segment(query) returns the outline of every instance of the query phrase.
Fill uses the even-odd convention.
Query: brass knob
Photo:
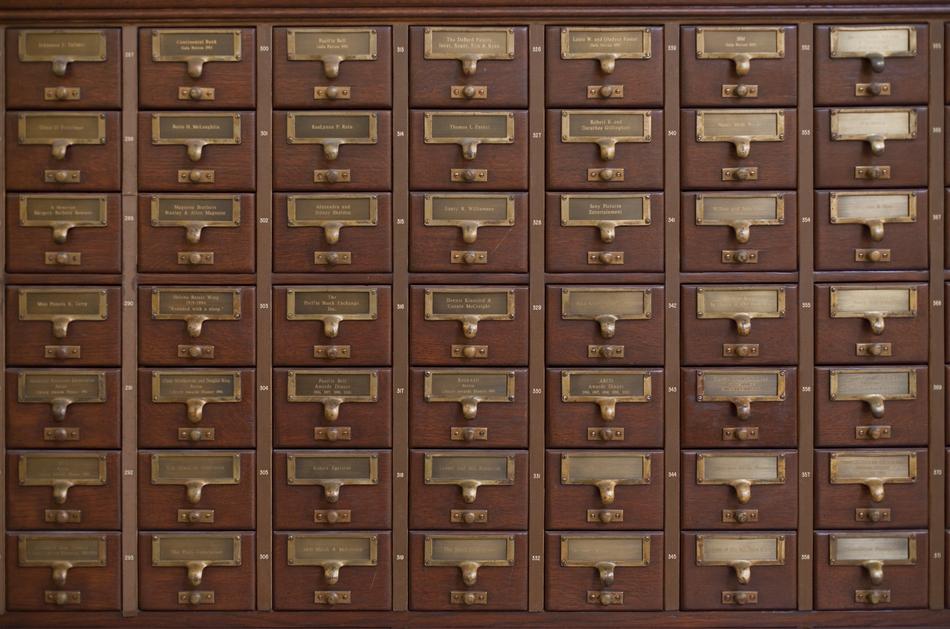
[[[886,171],[881,167],[875,165],[867,170],[868,177],[871,179],[879,179],[883,177]]]
[[[66,429],[61,427],[57,427],[59,428],[54,429],[52,433],[52,437],[54,441],[65,441],[68,435]]]
[[[874,134],[876,135],[867,136],[867,141],[869,144],[871,152],[875,155],[880,155],[884,153],[885,149],[885,140],[883,136]]]
[[[188,349],[188,356],[192,358],[197,358],[201,356],[202,351],[199,346],[190,346]]]
[[[335,510],[331,510],[327,513],[326,518],[327,522],[333,524],[339,522],[339,513]]]
[[[339,182],[340,178],[340,172],[334,169],[332,169],[327,171],[326,176],[326,181],[329,183],[335,183]]]
[[[69,91],[66,87],[60,86],[55,89],[55,98],[58,100],[64,100],[68,98]]]
[[[744,605],[751,602],[751,596],[746,592],[737,592],[734,596],[735,603],[739,605]]]
[[[340,570],[343,566],[343,562],[334,561],[330,561],[323,564],[324,572],[324,577],[328,584],[333,585],[337,584],[339,579]]]
[[[462,91],[462,95],[467,99],[471,99],[475,97],[477,93],[476,87],[470,85],[466,85]]]
[[[879,440],[883,435],[883,427],[879,426],[873,426],[868,429],[867,434],[868,437],[873,440]]]
[[[462,429],[462,437],[464,441],[473,441],[476,435],[475,429],[469,427]]]
[[[615,436],[616,430],[609,428],[605,428],[601,430],[602,437],[606,441],[610,440]]]
[[[753,171],[749,168],[743,168],[738,168],[735,172],[735,178],[741,181],[746,181],[751,179]]]
[[[739,263],[747,263],[750,258],[749,253],[745,250],[741,250],[736,253],[735,258]]]
[[[339,158],[340,146],[340,141],[335,141],[325,140],[323,144],[324,158],[329,161],[334,161]]]
[[[201,440],[202,436],[202,431],[199,429],[192,429],[188,434],[189,440],[196,442]]]
[[[605,606],[611,604],[613,599],[610,592],[602,591],[599,596],[599,600],[600,604]]]
[[[54,595],[54,601],[56,605],[65,605],[68,601],[68,594],[64,591],[57,591]]]
[[[473,605],[476,601],[476,597],[474,593],[470,592],[466,592],[463,597],[463,601],[465,605]]]
[[[751,399],[747,398],[737,398],[733,400],[736,411],[737,417],[742,420],[748,420],[751,416]],[[740,349],[747,346],[742,345]]]
[[[52,62],[52,71],[55,76],[60,77],[65,76],[67,71],[70,60],[62,57],[55,57]]]
[[[340,94],[340,89],[336,86],[331,86],[326,88],[325,93],[327,99],[334,100],[338,98]]]
[[[55,519],[57,523],[62,524],[67,523],[69,519],[69,515],[67,511],[63,510],[56,511]]]
[[[57,183],[64,183],[68,181],[69,177],[69,173],[63,170],[59,170],[54,174],[54,178]]]
[[[477,580],[477,573],[479,566],[478,562],[470,561],[462,561],[459,565],[462,575],[463,581],[466,586],[471,586],[476,584]]]
[[[200,100],[204,91],[199,87],[191,87],[188,93],[189,98],[193,100]]]
[[[466,251],[463,256],[463,260],[464,264],[474,264],[477,259],[477,253],[473,251]]]
[[[327,265],[331,266],[335,266],[339,261],[339,254],[335,252],[331,252],[326,255],[326,261]]]
[[[57,264],[64,265],[69,261],[69,255],[64,252],[60,252],[55,255],[55,260]]]
[[[881,521],[881,513],[878,509],[873,509],[868,512],[868,516],[871,521],[876,523]]]
[[[884,345],[880,343],[874,343],[869,347],[868,351],[871,355],[876,356],[881,356],[884,350]]]
[[[202,598],[200,592],[191,592],[188,600],[190,604],[195,605],[200,604]]]
[[[876,53],[868,53],[867,58],[870,63],[872,70],[877,73],[883,72],[885,68],[885,60],[882,54]]]
[[[329,592],[326,596],[326,603],[332,605],[336,604],[339,599],[339,595],[335,592]]]
[[[875,249],[870,252],[867,257],[872,262],[879,262],[882,258],[882,254],[880,250]]]
[[[600,97],[605,98],[610,98],[613,94],[614,90],[612,86],[608,85],[604,85],[600,87],[599,92]]]
[[[737,85],[734,91],[735,96],[741,98],[748,96],[750,92],[749,86],[742,84]]]
[[[55,352],[56,358],[61,359],[65,359],[69,357],[70,353],[68,346],[57,346]]]
[[[188,518],[189,522],[194,523],[199,522],[201,517],[199,513],[196,511],[190,511],[188,514]]]
[[[476,519],[476,514],[472,511],[466,511],[463,515],[463,519],[466,524],[470,524],[474,523]]]
[[[751,58],[745,54],[738,54],[733,59],[737,76],[744,76],[748,74],[751,68]]]
[[[876,591],[872,591],[867,597],[867,602],[873,605],[875,605],[883,601],[880,592]]]
[[[339,439],[339,432],[337,428],[329,428],[326,432],[327,441],[334,442]]]
[[[51,147],[51,154],[54,159],[59,160],[63,160],[66,158],[69,145],[69,142],[64,140],[53,140]]]
[[[868,92],[873,95],[877,96],[881,95],[882,91],[882,84],[877,82],[873,82],[868,85]]]
[[[477,174],[476,170],[472,169],[465,169],[462,174],[463,179],[468,182],[474,182],[477,178]]]
[[[329,347],[326,351],[326,356],[330,359],[334,359],[338,357],[339,353],[336,347]]]
[[[615,169],[605,168],[600,171],[600,176],[601,180],[606,181],[611,181],[615,176]]]
[[[737,355],[741,357],[748,357],[750,353],[750,349],[748,345],[739,345],[736,350]]]
[[[736,521],[741,524],[747,523],[749,520],[749,514],[745,511],[739,511],[735,516]]]
[[[595,317],[595,319],[599,326],[599,332],[601,337],[607,339],[614,338],[616,330],[616,325],[618,318],[614,315],[602,315]]]
[[[613,512],[608,510],[600,511],[599,518],[602,523],[611,523],[613,520]]]
[[[748,440],[751,435],[749,429],[742,427],[744,428],[739,428],[736,432],[736,438],[740,441],[744,441]]]
[[[189,264],[195,265],[201,262],[202,257],[200,253],[196,252],[191,252],[188,256],[188,260]]]
[[[189,180],[193,183],[199,183],[201,180],[201,173],[196,170],[192,170],[189,174]]]

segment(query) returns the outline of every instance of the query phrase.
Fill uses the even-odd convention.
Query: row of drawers
[[[654,366],[664,364],[664,290],[662,286],[547,286],[547,338],[547,361],[552,366]],[[526,366],[528,359],[528,290],[522,286],[476,287],[411,286],[410,294],[410,361],[416,365]],[[328,365],[381,366],[391,363],[391,288],[384,286],[308,286],[275,288],[273,299],[274,363],[281,366]],[[683,363],[689,365],[792,365],[798,361],[798,291],[795,285],[748,284],[739,286],[687,285],[682,289]],[[254,287],[146,287],[139,287],[138,356],[142,365],[247,366],[255,364],[255,291]],[[816,361],[820,364],[855,363],[925,363],[928,359],[929,288],[923,283],[817,284],[815,297]],[[118,287],[7,287],[7,362],[19,366],[107,366],[120,364],[121,334]]]
[[[664,536],[656,531],[621,534],[553,533],[546,534],[546,608],[550,610],[658,610],[662,608]],[[462,534],[410,532],[410,608],[418,610],[446,610],[468,608],[475,610],[525,609],[527,597],[527,541],[525,533]],[[379,530],[350,533],[276,533],[273,539],[275,609],[390,609],[390,534]],[[139,603],[142,610],[253,609],[255,567],[252,533],[178,534],[139,533]],[[710,532],[682,533],[682,609],[794,609],[796,605],[797,535],[793,531],[734,535]],[[816,532],[814,550],[816,609],[926,608],[928,533],[915,530],[882,533]],[[12,609],[117,609],[120,595],[119,540],[116,532],[91,535],[7,534],[8,596]],[[71,567],[56,566],[57,557],[75,557]]]
[[[410,104],[420,107],[526,107],[528,102],[528,48],[527,27],[413,27],[409,31]],[[322,28],[280,28],[274,31],[274,102],[279,108],[389,107],[392,87],[391,32],[389,27]],[[794,25],[775,26],[683,26],[681,33],[681,99],[686,106],[796,105],[798,30]],[[547,104],[553,106],[655,106],[663,103],[664,33],[661,27],[547,27]],[[143,29],[139,30],[139,101],[144,108],[252,108],[255,103],[254,29]],[[924,23],[862,26],[817,26],[815,32],[815,98],[820,105],[927,103],[929,32]],[[57,107],[120,107],[119,30],[51,31],[9,29],[7,37],[8,108]]]
[[[528,523],[528,454],[523,450],[411,450],[409,474],[409,529],[524,530]],[[546,528],[632,530],[662,528],[664,459],[662,451],[547,450]],[[275,529],[351,529],[391,527],[391,454],[384,450],[276,451],[273,457]],[[142,451],[138,454],[138,522],[141,529],[252,529],[255,521],[255,453],[219,450],[198,452]],[[798,454],[794,450],[683,451],[682,455],[682,529],[780,529],[795,521],[798,505]],[[883,449],[817,450],[815,469],[815,527],[871,529],[927,526],[928,462],[926,449]],[[119,454],[115,452],[44,452],[12,451],[7,456],[7,525],[11,530],[118,529],[120,524]]]
[[[528,181],[527,111],[436,111],[412,110],[410,118],[410,187],[421,190],[526,190]],[[278,190],[388,190],[391,186],[391,114],[387,111],[275,112],[273,117],[273,185]],[[661,110],[547,110],[547,186],[561,190],[662,189],[664,184],[663,115]],[[255,112],[139,112],[138,117],[138,189],[145,191],[253,191],[255,187]],[[795,109],[682,110],[680,122],[682,187],[689,189],[789,189],[797,187],[797,118]],[[121,185],[120,112],[8,112],[6,113],[7,144],[6,186],[11,190],[118,191]],[[926,107],[817,109],[814,116],[815,184],[819,187],[879,188],[927,185],[928,112]]]

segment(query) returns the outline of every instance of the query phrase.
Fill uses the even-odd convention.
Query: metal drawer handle
[[[884,564],[882,560],[868,560],[861,562],[861,566],[867,571],[870,580],[874,585],[878,585],[882,583],[884,578],[883,568]]]

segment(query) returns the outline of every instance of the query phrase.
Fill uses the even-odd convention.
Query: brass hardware
[[[204,195],[200,196],[163,194],[161,195],[152,195],[150,202],[150,223],[152,227],[185,227],[186,241],[190,244],[199,244],[204,229],[211,227],[225,227],[230,228],[239,227],[241,223],[241,200],[239,195]],[[183,255],[189,255],[180,253],[179,258]]]
[[[488,169],[456,168],[450,169],[450,180],[454,183],[488,183]]]
[[[18,143],[22,145],[51,145],[51,156],[56,160],[64,160],[67,156],[68,147],[75,145],[104,145],[106,141],[106,113],[88,112],[25,112],[18,114]]]
[[[885,331],[885,318],[913,318],[917,317],[918,295],[916,286],[886,284],[884,285],[838,285],[830,287],[830,317],[835,318],[862,318],[868,321],[872,333],[879,335]]]
[[[597,604],[602,606],[617,605],[624,605],[624,592],[620,591],[609,591],[603,590],[601,591],[587,591],[587,602],[591,604]]]
[[[832,26],[830,32],[830,56],[835,59],[846,58],[862,58],[868,61],[871,69],[876,73],[884,72],[886,58],[895,57],[913,57],[917,55],[917,29],[911,25],[889,25],[887,26]]]
[[[314,591],[314,604],[322,604],[330,606],[337,605],[343,605],[350,604],[352,599],[351,591],[336,590],[334,591]]]
[[[891,565],[917,565],[917,539],[915,533],[883,532],[861,532],[859,533],[836,533],[829,536],[829,564],[833,566],[861,566],[872,584],[879,585],[885,581],[884,567]]]
[[[178,603],[181,605],[211,605],[215,603],[215,595],[214,591],[204,591],[191,590],[187,591],[178,591]]]
[[[488,441],[488,427],[466,427],[450,427],[450,439],[454,441],[463,441],[467,442],[476,441]]]
[[[60,86],[56,87],[44,87],[44,101],[75,101],[81,99],[81,89],[77,87],[71,87]]]
[[[378,317],[377,288],[360,288],[329,286],[288,288],[286,302],[286,320],[291,321],[319,321],[323,323],[323,334],[329,338],[337,338],[343,321],[375,321]]]
[[[700,110],[696,112],[696,142],[728,142],[734,145],[737,158],[743,159],[750,156],[752,142],[774,142],[783,141],[785,136],[785,122],[784,111],[780,109],[724,109],[720,110]]]
[[[178,428],[178,441],[185,441],[196,442],[203,441],[215,441],[215,428],[202,428],[191,426],[193,427],[182,427]]]
[[[52,500],[58,505],[66,504],[69,489],[76,486],[106,486],[107,480],[106,455],[96,453],[50,453],[33,452],[18,454],[18,484],[23,487],[42,486],[52,487]]]
[[[191,345],[181,344],[177,346],[177,356],[180,358],[203,359],[214,359],[214,345],[205,345],[195,344]]]
[[[44,170],[44,183],[57,183],[61,184],[66,183],[81,183],[81,170],[48,170]]]
[[[474,605],[487,605],[488,601],[488,593],[484,591],[450,591],[450,603],[456,605],[463,605],[467,606]]]
[[[315,251],[313,254],[313,261],[316,266],[325,266],[350,265],[352,260],[352,256],[351,252],[343,251],[339,252],[331,251]]]
[[[727,226],[732,228],[736,240],[741,244],[747,244],[751,237],[751,227],[755,225],[784,225],[784,194],[780,193],[771,194],[751,193],[698,193],[695,199],[695,208],[696,224],[702,226]]]
[[[891,82],[873,82],[869,83],[855,83],[855,96],[888,96],[892,95]]]
[[[740,419],[747,420],[752,416],[752,402],[783,402],[786,398],[786,371],[778,369],[708,369],[697,371],[696,398],[697,402],[730,402],[735,409],[736,416]]]
[[[696,314],[698,319],[730,319],[735,322],[737,335],[748,336],[752,333],[752,320],[758,318],[784,318],[786,313],[785,287],[751,286],[726,286],[724,287],[702,287],[696,289]]]
[[[450,288],[426,288],[424,294],[424,316],[426,321],[459,321],[464,338],[475,339],[480,321],[507,320],[515,320],[515,295],[513,289],[474,288],[452,287]]]
[[[591,85],[587,86],[587,99],[607,99],[618,98],[622,99],[624,96],[624,85]]]
[[[785,57],[785,27],[749,26],[733,26],[711,27],[696,27],[696,58],[701,59],[727,59],[733,61],[735,73],[739,76],[745,76],[750,72],[752,59],[780,59]]]
[[[44,509],[44,522],[58,524],[76,524],[81,522],[82,511],[77,509]]]
[[[339,156],[341,146],[349,144],[360,145],[375,145],[378,140],[378,125],[377,114],[372,112],[323,111],[316,112],[287,112],[287,143],[292,144],[322,144],[324,158],[328,161],[335,161]]]
[[[287,58],[291,61],[318,61],[322,63],[325,78],[334,79],[339,76],[340,64],[345,61],[375,61],[377,57],[377,30],[370,28],[288,28],[287,33]]]
[[[349,359],[351,356],[351,345],[315,345],[313,348],[313,357],[319,359],[326,359],[330,360],[339,359]]]
[[[648,143],[652,141],[652,112],[648,110],[561,110],[561,143],[593,143],[599,146],[599,156],[602,161],[610,161],[616,157],[616,147],[618,143]]]
[[[379,477],[378,472],[378,455],[342,452],[332,452],[328,453],[296,453],[287,455],[287,485],[317,485],[322,487],[326,502],[334,504],[338,502],[342,487],[346,485],[377,485]]]
[[[455,402],[460,404],[463,417],[467,420],[476,419],[479,403],[509,403],[515,400],[515,371],[495,370],[463,370],[431,369],[424,372],[424,398],[426,402]]]
[[[618,359],[624,358],[625,352],[625,346],[621,345],[587,345],[587,358]]]
[[[721,97],[726,98],[734,98],[741,99],[758,97],[758,85],[754,84],[722,84],[721,89]]]
[[[488,510],[472,510],[452,509],[450,512],[450,523],[475,524],[484,524],[488,522]]]
[[[424,481],[426,485],[459,485],[464,503],[470,504],[476,501],[478,488],[482,486],[508,486],[513,484],[515,479],[515,463],[513,455],[495,455],[484,452],[460,452],[456,453],[442,452],[426,452],[424,460]]]
[[[347,86],[317,86],[313,88],[313,99],[318,101],[323,100],[349,100],[351,96],[351,87]]]
[[[213,485],[239,485],[241,480],[241,463],[239,454],[186,452],[176,453],[152,453],[150,457],[151,469],[150,483],[154,485],[181,485],[185,487],[187,500],[191,504],[198,504],[202,498],[204,486]]]
[[[201,252],[193,251],[191,252],[177,252],[177,263],[180,265],[196,266],[197,265],[214,265],[214,252]]]
[[[196,184],[211,183],[215,183],[215,171],[212,169],[179,169],[177,172],[177,179],[178,183],[191,183]]]
[[[311,195],[287,195],[287,219],[289,227],[318,227],[323,229],[325,242],[330,245],[339,243],[342,227],[373,226],[378,225],[378,194],[313,194]]]
[[[19,226],[24,227],[46,227],[52,229],[52,239],[59,245],[67,242],[69,231],[74,228],[81,227],[103,228],[107,226],[107,197],[103,195],[90,195],[22,194],[18,196],[19,206]]]
[[[620,251],[589,251],[587,254],[588,265],[620,265],[624,264],[624,252]]]
[[[750,605],[754,605],[758,603],[758,595],[757,591],[751,591],[746,590],[742,591],[721,591],[721,603],[725,605],[736,605],[741,606]]]
[[[460,228],[462,240],[468,244],[476,243],[478,228],[491,226],[512,227],[515,221],[514,196],[505,194],[471,194],[429,193],[424,196],[424,225],[428,227],[439,226],[451,226]],[[487,252],[482,252],[485,257],[487,261]],[[455,256],[453,250],[453,262]]]
[[[477,152],[479,144],[512,144],[514,140],[514,112],[487,112],[483,111],[451,112],[443,111],[439,112],[427,111],[424,115],[424,144],[459,144],[464,160],[474,160],[477,156]]]
[[[18,58],[20,62],[45,62],[51,64],[51,71],[55,76],[62,77],[67,74],[69,64],[77,62],[103,62],[107,59],[105,30],[56,29],[30,30],[20,30],[18,38]]]
[[[830,220],[832,224],[862,224],[867,227],[871,240],[878,242],[884,239],[885,223],[915,223],[917,216],[917,193],[912,191],[907,192],[897,191],[843,191],[830,193]]]
[[[152,61],[157,62],[186,62],[188,76],[194,80],[202,77],[204,65],[209,62],[239,62],[242,58],[242,50],[241,33],[239,29],[153,29],[151,33],[152,51]]]
[[[701,453],[696,455],[696,482],[700,485],[728,485],[732,487],[740,504],[746,504],[752,499],[752,485],[778,485],[785,484],[786,476],[786,463],[784,455],[742,451],[728,454]]]
[[[344,509],[338,510],[334,509],[326,510],[318,509],[313,511],[313,519],[314,523],[323,524],[346,524],[351,522],[352,517],[350,509]]]
[[[107,561],[106,538],[100,535],[72,535],[17,535],[17,546],[18,552],[17,565],[21,567],[49,567],[52,573],[51,577],[54,584],[61,587],[66,585],[69,570],[75,567],[105,567]]]
[[[855,590],[855,603],[865,603],[875,605],[882,603],[891,603],[891,590]]]
[[[649,536],[625,534],[609,535],[560,535],[560,566],[565,567],[583,567],[596,569],[601,584],[606,587],[612,586],[615,580],[615,575],[617,567],[644,567],[650,565],[651,541]]]
[[[424,59],[441,60],[458,60],[461,64],[462,74],[466,76],[476,75],[477,65],[480,60],[514,60],[514,29],[508,28],[482,27],[478,28],[466,27],[425,27],[424,32]]]
[[[860,484],[867,487],[872,501],[878,503],[885,499],[885,485],[889,483],[896,484],[908,484],[917,482],[917,454],[913,451],[887,450],[856,450],[847,452],[831,452],[829,466],[830,467],[829,480],[831,484]]]
[[[571,60],[589,59],[597,61],[601,73],[608,75],[614,72],[617,59],[647,60],[652,57],[652,33],[648,27],[563,27],[560,33],[560,59]]]
[[[646,370],[561,370],[561,401],[565,403],[593,403],[598,406],[601,419],[608,422],[616,418],[616,407],[618,403],[646,403],[652,401],[652,375]],[[624,429],[620,428],[620,439]]]
[[[608,182],[623,182],[625,179],[625,168],[587,168],[587,182],[597,182],[601,181]]]
[[[188,101],[215,101],[215,88],[211,87],[187,86],[180,86],[178,89],[178,99]]]
[[[44,253],[44,262],[46,265],[65,266],[77,266],[81,265],[82,254],[78,252],[48,252],[50,251]]]
[[[602,505],[611,505],[615,502],[616,486],[621,485],[645,485],[651,483],[651,467],[652,459],[649,454],[610,452],[579,452],[565,453],[561,455],[561,485],[589,485],[597,487]]]
[[[426,567],[434,566],[457,567],[460,571],[464,584],[469,587],[476,585],[478,568],[490,566],[500,566],[509,567],[514,565],[515,544],[513,535],[485,534],[436,534],[424,536],[424,563]]]
[[[856,343],[856,356],[888,357],[892,355],[892,343]]]
[[[732,524],[750,524],[759,522],[759,509],[722,509],[721,514],[721,522]]]
[[[450,263],[455,264],[463,264],[467,265],[486,264],[488,263],[488,251],[451,250]]]
[[[202,420],[205,405],[211,403],[236,403],[242,400],[241,373],[235,370],[190,370],[157,370],[152,372],[151,381],[151,402],[156,403],[168,403],[185,404],[189,421],[196,424]]]
[[[887,508],[857,508],[855,511],[855,521],[868,523],[891,522],[891,509]]]
[[[108,305],[106,289],[66,288],[18,288],[17,292],[18,296],[18,321],[49,321],[52,326],[52,336],[57,339],[63,339],[67,337],[70,323],[77,321],[108,321]]]
[[[580,320],[593,321],[597,324],[601,338],[610,339],[615,336],[617,322],[625,320],[652,320],[652,290],[648,288],[587,287],[581,288],[561,288],[561,319],[566,320]]]
[[[44,345],[44,358],[57,359],[63,360],[68,359],[77,359],[81,358],[81,346],[65,345],[59,345],[55,346],[51,345]]]
[[[729,167],[721,169],[721,181],[758,181],[758,167]]]
[[[848,108],[846,109],[831,109],[831,140],[836,141],[854,140],[867,142],[873,155],[883,155],[885,148],[885,141],[890,140],[911,140],[916,138],[918,125],[917,112],[911,108]]]
[[[862,368],[860,369],[833,369],[830,374],[830,398],[834,401],[859,400],[867,404],[872,415],[879,419],[885,415],[885,400],[912,400],[917,398],[917,372],[912,368]]]
[[[54,441],[58,442],[69,441],[79,441],[80,437],[80,429],[71,427],[45,427],[43,430],[43,437],[44,441]]]
[[[177,514],[177,522],[187,524],[207,524],[214,523],[214,509],[178,509]]]
[[[100,404],[106,402],[105,372],[84,370],[22,370],[17,373],[17,402],[22,403],[41,403],[50,405],[52,418],[57,422],[64,422],[70,404],[93,403]]]
[[[759,260],[759,250],[755,249],[740,249],[736,250],[721,250],[721,261],[725,264],[757,264]]]
[[[727,566],[733,569],[738,583],[745,585],[751,582],[751,569],[755,566],[772,566],[785,564],[785,536],[780,534],[719,533],[696,535],[696,566]]]
[[[320,403],[323,407],[323,419],[334,423],[339,417],[341,406],[345,403],[374,403],[378,401],[378,379],[379,375],[377,370],[316,370],[294,369],[287,373],[287,401],[293,403]]]
[[[855,249],[855,262],[870,262],[874,263],[891,261],[891,249]]]
[[[347,441],[351,440],[352,432],[350,427],[341,426],[339,427],[315,427],[313,430],[313,436],[315,441],[327,441],[331,442],[342,441]]]
[[[624,509],[587,509],[586,514],[586,521],[589,523],[602,523],[606,524],[617,523],[622,523],[624,520]]]
[[[855,426],[855,438],[860,440],[864,439],[869,440],[878,440],[891,438],[892,433],[891,426],[883,425],[875,425],[871,426]]]
[[[891,178],[891,166],[855,166],[854,171],[854,178],[860,180],[887,180]]]
[[[759,436],[759,428],[754,426],[744,427],[723,427],[721,433],[721,439],[724,441],[751,441],[758,440]]]
[[[621,427],[612,428],[598,427],[587,427],[587,441],[623,441],[625,437],[625,430]]]
[[[351,182],[351,173],[350,169],[318,169],[313,171],[313,183],[322,183],[326,184],[347,183]]]
[[[166,533],[152,535],[152,550],[151,565],[155,567],[186,567],[188,583],[193,587],[199,587],[202,582],[205,569],[209,567],[233,567],[242,565],[242,545],[240,536],[227,533]],[[179,593],[179,601],[189,604],[200,604],[207,596],[208,592],[188,591]],[[182,601],[182,594],[187,595],[187,601]]]
[[[561,226],[586,226],[598,228],[601,243],[614,243],[616,236],[616,228],[622,226],[646,226],[651,224],[651,203],[649,194],[609,193],[597,193],[593,194],[560,194]]]
[[[452,85],[450,88],[450,98],[454,99],[477,100],[486,99],[488,96],[488,87],[484,85]]]
[[[54,604],[58,606],[67,605],[76,605],[81,604],[81,592],[77,590],[70,591],[58,590],[44,590],[44,602],[48,604]]]
[[[209,145],[242,145],[241,120],[241,113],[202,113],[152,113],[152,133],[151,144],[156,145],[185,145],[189,161],[196,162],[202,159],[204,148]]]
[[[242,319],[241,288],[215,288],[211,287],[191,288],[177,288],[156,287],[151,289],[151,319],[156,320],[180,320],[185,322],[188,335],[193,338],[200,337],[204,323],[208,321],[236,321]]]

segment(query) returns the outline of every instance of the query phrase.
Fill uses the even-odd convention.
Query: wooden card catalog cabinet
[[[10,580],[11,610],[49,611],[66,610],[115,610],[119,607],[120,573],[118,566],[118,534],[53,533],[49,534],[9,535],[6,544]]]

